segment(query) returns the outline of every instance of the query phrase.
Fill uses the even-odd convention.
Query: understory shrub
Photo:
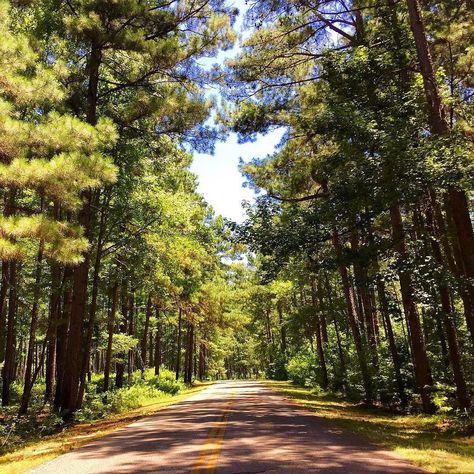
[[[318,385],[320,377],[319,376],[318,363],[316,355],[310,352],[300,352],[289,359],[287,366],[288,378],[296,384],[308,387],[313,387]]]

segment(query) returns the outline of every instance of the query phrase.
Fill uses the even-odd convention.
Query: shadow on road
[[[252,381],[246,382],[239,381],[234,383],[224,382],[213,385],[191,399],[168,408],[155,415],[136,422],[58,459],[33,472],[76,473],[186,472],[193,470],[211,431],[226,405],[227,417],[225,428],[225,440],[220,448],[217,473],[294,473],[313,472],[336,473],[414,473],[422,472],[404,461],[384,451],[352,433],[336,428],[325,420],[298,408],[260,383]]]

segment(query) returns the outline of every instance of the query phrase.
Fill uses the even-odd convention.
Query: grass
[[[393,414],[378,408],[364,408],[352,403],[344,401],[328,394],[322,394],[311,389],[303,388],[294,385],[290,382],[266,381],[268,385],[277,392],[323,417],[332,421],[339,426],[361,434],[371,441],[396,452],[413,463],[431,472],[442,473],[474,473],[474,436],[469,436],[458,433],[451,429],[444,416],[438,415],[429,416],[423,415],[401,415]]]
[[[106,418],[90,422],[84,422],[72,425],[60,433],[28,442],[21,448],[10,453],[0,455],[0,474],[16,474],[23,473],[32,468],[79,447],[93,440],[104,436],[139,419],[153,414],[171,405],[181,401],[206,387],[211,383],[198,383],[193,386],[185,389],[176,395],[169,394],[161,397],[156,401],[127,412],[108,416]]]

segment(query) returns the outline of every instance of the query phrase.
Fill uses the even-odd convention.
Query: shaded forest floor
[[[364,435],[368,440],[393,450],[417,465],[429,471],[439,473],[474,473],[474,436],[465,434],[445,416],[439,415],[428,416],[420,415],[399,415],[377,408],[367,408],[340,399],[332,395],[321,393],[313,389],[299,387],[289,382],[265,381],[270,387],[287,398],[327,419],[331,420],[339,426]]]
[[[158,411],[183,400],[208,386],[210,383],[197,383],[191,387],[183,390],[177,395],[168,394],[155,403],[151,403],[125,413],[114,414],[102,419],[90,422],[77,423],[65,428],[59,433],[40,438],[32,439],[19,449],[0,455],[0,474],[13,474],[22,473],[36,466],[79,447],[93,440],[104,436],[139,419],[153,414]]]

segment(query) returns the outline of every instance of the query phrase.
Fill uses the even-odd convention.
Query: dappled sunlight
[[[261,383],[254,381],[217,383],[166,410],[144,419],[139,420],[33,471],[37,473],[63,472],[66,467],[68,473],[92,472],[96,473],[117,472],[189,472],[196,468],[198,460],[208,468],[216,463],[217,472],[228,473],[257,472],[275,472],[282,473],[295,472],[368,473],[372,472],[413,473],[420,472],[400,458],[371,444],[362,438],[288,402]]]
[[[450,433],[442,429],[442,416],[404,415],[390,414],[379,408],[365,408],[343,401],[336,401],[330,396],[314,393],[308,389],[297,387],[288,382],[265,382],[275,390],[296,403],[309,409],[318,415],[335,422],[338,425],[364,435],[371,441],[385,445],[414,462],[428,468],[435,466],[439,472],[472,472],[474,460],[474,437]]]

